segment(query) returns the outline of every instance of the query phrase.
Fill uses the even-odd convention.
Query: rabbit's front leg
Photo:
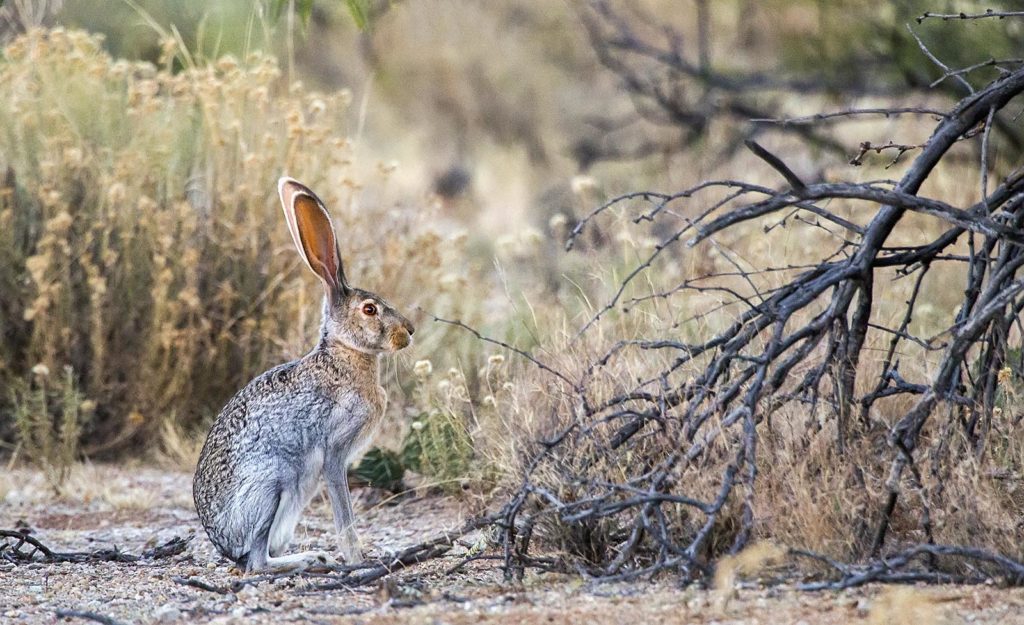
[[[354,525],[354,515],[347,478],[347,450],[338,450],[342,453],[332,453],[325,459],[324,472],[329,498],[332,506],[335,524],[339,537],[342,554],[348,564],[361,562],[363,558],[362,549]]]

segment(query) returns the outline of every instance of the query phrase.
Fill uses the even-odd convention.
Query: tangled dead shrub
[[[1024,177],[1017,163],[1001,161],[990,147],[1024,89],[1024,72],[1014,60],[1000,77],[975,86],[958,74],[970,94],[936,115],[910,150],[919,150],[898,179],[805,182],[779,157],[750,140],[746,146],[779,176],[772,187],[743,178],[706,180],[669,193],[638,191],[609,200],[576,226],[568,245],[592,222],[623,206],[630,213],[618,239],[635,241],[635,261],[615,276],[600,305],[541,359],[519,350],[550,386],[549,402],[535,407],[548,418],[530,439],[499,520],[508,576],[521,575],[527,566],[551,566],[551,560],[529,552],[534,537],[562,552],[558,562],[610,581],[675,571],[688,581],[709,577],[720,559],[765,536],[794,548],[792,555],[813,561],[839,578],[807,587],[842,587],[876,581],[983,581],[989,575],[1024,584],[1024,554],[1010,536],[1018,530],[1016,488],[997,486],[997,480],[1020,473],[1019,407],[1012,406],[1024,299],[1022,236]],[[680,259],[696,253],[711,257],[707,272],[687,274]],[[626,38],[608,44],[649,53],[660,45]],[[969,144],[980,154],[965,167],[956,157]],[[669,44],[663,58],[680,60]],[[943,184],[965,178],[980,184]]]

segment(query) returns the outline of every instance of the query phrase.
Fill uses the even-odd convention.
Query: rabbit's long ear
[[[325,207],[318,197],[308,187],[289,177],[282,177],[278,183],[279,193],[288,226],[295,245],[300,255],[307,265],[322,281],[330,296],[344,294],[348,288],[344,276],[343,269],[332,222]]]

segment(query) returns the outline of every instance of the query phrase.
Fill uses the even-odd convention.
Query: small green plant
[[[279,19],[284,10],[293,11],[302,19],[304,23],[308,23],[313,11],[313,0],[272,0],[270,9],[275,19]],[[365,29],[369,23],[370,8],[368,0],[344,0],[344,4],[356,26],[361,30]]]
[[[412,369],[417,381],[413,391],[413,405],[409,407],[414,415],[398,453],[372,449],[353,472],[372,484],[390,480],[396,474],[399,481],[406,470],[414,471],[430,479],[431,483],[449,491],[458,490],[471,473],[475,456],[472,436],[467,424],[472,413],[472,403],[466,381],[459,370],[452,368],[436,385],[433,375],[433,364],[428,360],[419,360]]]
[[[466,428],[459,416],[449,411],[436,410],[429,413],[423,413],[414,420],[404,443],[401,456],[404,465],[412,470],[435,479],[444,490],[456,490],[462,479],[468,477],[473,457],[473,448],[472,441]]]
[[[349,477],[360,482],[364,482],[372,487],[384,489],[396,494],[405,489],[403,479],[405,472],[405,466],[400,456],[395,452],[377,447],[375,447],[366,452],[358,464],[349,470]]]
[[[32,380],[19,380],[12,385],[11,398],[19,448],[29,462],[38,466],[44,471],[51,486],[59,492],[70,473],[71,468],[80,458],[80,441],[82,432],[92,415],[96,403],[83,398],[77,386],[72,368],[66,366],[63,377],[51,381],[49,370],[43,365],[38,365],[33,370]]]

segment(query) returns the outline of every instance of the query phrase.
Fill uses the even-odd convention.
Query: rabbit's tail
[[[261,567],[267,558],[269,536],[275,519],[275,512],[279,504],[280,493],[266,493],[267,497],[258,497],[242,510],[231,508],[230,513],[222,514],[209,524],[203,519],[208,536],[220,554],[236,563],[241,570],[249,570],[253,567]],[[248,525],[247,519],[256,519],[255,525]]]
[[[229,546],[217,540],[213,537],[212,533],[208,532],[212,542],[222,556],[234,562],[240,570],[247,570],[254,550],[250,547],[249,549]],[[266,541],[264,538],[263,543],[263,549],[266,550]],[[257,538],[256,542],[260,542]]]

